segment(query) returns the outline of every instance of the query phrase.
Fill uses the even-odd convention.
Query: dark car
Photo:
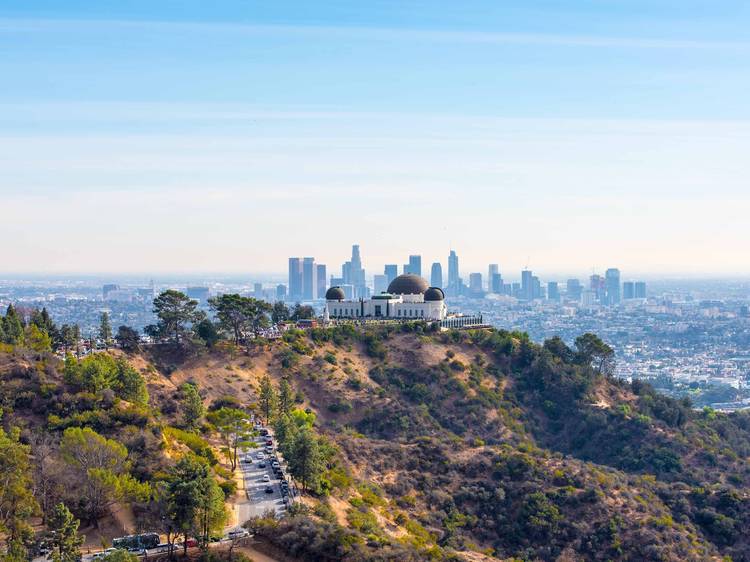
[[[261,462],[256,465],[260,468],[265,468],[266,466],[267,465],[263,462]]]
[[[271,486],[267,486],[265,489],[265,493],[269,494],[272,493],[273,493],[273,488]]]

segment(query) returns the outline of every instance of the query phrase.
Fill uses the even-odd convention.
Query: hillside
[[[627,384],[598,373],[595,358],[554,340],[535,346],[522,334],[495,331],[428,333],[419,324],[360,331],[347,327],[287,333],[283,340],[254,342],[247,350],[221,344],[213,349],[160,346],[124,357],[145,378],[151,408],[138,419],[134,406],[112,406],[108,423],[83,415],[64,423],[44,395],[62,397],[62,364],[17,352],[3,354],[0,364],[4,421],[22,427],[45,426],[52,434],[67,426],[96,424],[96,430],[129,444],[134,478],[148,481],[166,469],[178,449],[164,448],[164,429],[131,435],[134,424],[149,428],[179,427],[182,415],[181,386],[193,382],[206,406],[233,399],[244,407],[261,413],[261,383],[267,374],[277,389],[284,379],[292,385],[297,408],[315,413],[314,430],[328,448],[325,470],[292,518],[254,521],[252,527],[270,549],[298,560],[721,560],[750,560],[750,545],[744,531],[750,522],[749,482],[750,416],[740,413],[727,415],[709,411],[693,412],[688,404],[661,397],[645,384]],[[135,505],[135,517],[148,511]]]

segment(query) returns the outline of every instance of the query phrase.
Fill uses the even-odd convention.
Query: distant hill
[[[110,422],[79,414],[78,421],[56,412],[66,383],[59,362],[17,352],[0,354],[0,394],[7,423],[58,433],[63,425],[97,425],[99,432],[125,441],[134,421],[148,428],[179,427],[181,414],[180,386],[188,381],[196,384],[207,407],[232,398],[240,405],[262,413],[261,384],[266,375],[277,389],[284,379],[293,389],[296,409],[315,413],[314,429],[326,451],[326,468],[295,515],[282,521],[258,520],[251,525],[270,550],[300,560],[722,560],[749,560],[750,415],[744,413],[722,414],[710,410],[694,411],[689,404],[662,397],[645,384],[620,382],[608,376],[590,349],[570,349],[557,339],[534,345],[524,334],[499,331],[432,332],[417,323],[363,330],[347,327],[288,332],[282,340],[255,342],[248,351],[223,344],[211,350],[158,346],[124,358],[144,377],[150,397],[149,411],[140,423],[130,407],[113,406],[106,414]],[[134,458],[134,476],[148,481],[168,465],[162,428],[151,432],[141,454],[154,451],[149,461]]]

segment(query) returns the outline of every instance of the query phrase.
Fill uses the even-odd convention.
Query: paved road
[[[263,451],[265,437],[258,437],[255,446],[243,451],[243,458],[249,452],[252,457],[252,463],[240,463],[243,473],[246,492],[249,502],[240,504],[238,508],[238,514],[239,524],[243,523],[252,517],[264,515],[267,511],[273,511],[278,515],[282,515],[286,510],[281,493],[279,480],[275,478],[269,459],[261,461],[256,456]],[[263,482],[263,475],[269,475],[270,483]],[[273,493],[264,492],[267,486],[271,486]],[[259,463],[265,463],[264,469],[259,467]]]

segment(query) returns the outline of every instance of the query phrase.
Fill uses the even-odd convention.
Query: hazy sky
[[[618,265],[626,278],[636,274],[750,274],[750,4],[735,0],[420,1],[141,1],[3,0],[0,13],[0,272],[284,272],[288,255],[312,255],[336,269],[358,242],[370,273],[386,262],[405,263],[408,253],[422,253],[425,270],[435,258],[444,262],[451,245],[461,254],[463,274],[495,261],[510,278],[525,264],[540,272],[582,272]]]

